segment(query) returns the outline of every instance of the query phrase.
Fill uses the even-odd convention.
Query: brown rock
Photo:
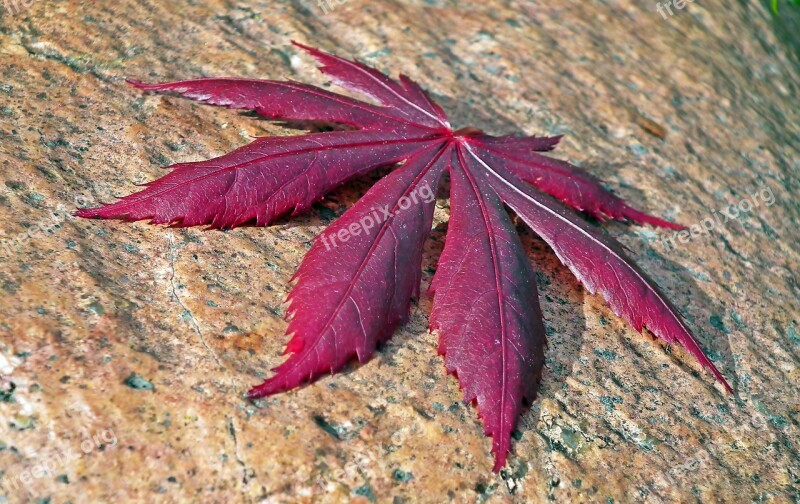
[[[0,296],[0,422],[0,458],[5,494],[12,503],[50,498],[52,502],[340,502],[467,502],[612,501],[795,502],[800,499],[798,271],[800,135],[797,9],[782,3],[779,18],[757,3],[696,1],[664,20],[649,2],[564,3],[333,0],[326,13],[312,0],[294,2],[8,1],[21,10],[0,17]],[[248,141],[252,135],[290,134],[267,121],[170,97],[145,96],[124,84],[124,76],[152,80],[228,75],[324,83],[311,60],[288,45],[291,38],[357,58],[394,74],[405,72],[420,82],[445,106],[457,127],[472,125],[493,133],[567,133],[557,154],[590,169],[635,205],[691,226],[744,199],[759,205],[705,234],[670,247],[666,232],[614,224],[607,226],[665,289],[737,391],[729,397],[679,348],[669,350],[628,328],[600,299],[586,294],[543,243],[526,232],[522,237],[540,275],[542,301],[551,341],[540,398],[522,419],[509,466],[499,476],[491,473],[490,441],[436,354],[436,338],[425,331],[431,302],[424,298],[384,350],[363,367],[252,405],[241,396],[278,362],[285,342],[282,299],[310,239],[363,192],[368,182],[351,183],[303,217],[274,227],[214,232],[77,220],[69,215],[74,207],[110,200],[159,175],[162,165],[217,156]],[[428,284],[445,236],[439,225],[429,245],[423,282]],[[669,133],[653,137],[630,117],[634,110]],[[447,202],[440,203],[436,224],[447,220]]]

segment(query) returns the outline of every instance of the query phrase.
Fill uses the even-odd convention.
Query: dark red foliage
[[[467,401],[476,401],[486,434],[492,436],[496,472],[503,466],[510,448],[510,437],[525,402],[534,400],[542,372],[546,340],[534,275],[506,209],[506,204],[546,241],[591,293],[599,292],[638,332],[645,327],[669,343],[679,342],[730,391],[730,387],[698,345],[676,311],[650,279],[627,258],[620,245],[557,201],[602,220],[613,219],[673,228],[681,227],[640,212],[604,189],[596,178],[569,164],[537,153],[553,150],[560,137],[491,137],[472,127],[454,131],[441,108],[432,102],[418,85],[403,75],[397,82],[367,66],[297,44],[317,59],[334,83],[372,98],[374,105],[301,83],[235,79],[204,79],[158,84],[130,83],[144,90],[175,93],[211,104],[251,110],[271,119],[328,121],[348,125],[354,130],[260,139],[229,154],[207,161],[174,165],[172,171],[139,192],[98,208],[78,210],[77,216],[141,220],[178,226],[234,227],[250,222],[266,226],[283,214],[301,212],[342,182],[382,166],[397,166],[316,240],[296,273],[296,284],[289,297],[288,357],[264,383],[250,390],[249,397],[256,398],[290,389],[340,369],[355,356],[363,362],[407,319],[412,299],[419,295],[423,246],[431,228],[436,190],[445,171],[451,176],[450,220],[446,243],[431,288],[435,293],[430,327],[438,331],[448,373],[456,373]]]

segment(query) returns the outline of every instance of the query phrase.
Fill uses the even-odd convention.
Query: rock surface
[[[778,17],[757,3],[698,0],[664,20],[653,2],[376,1],[334,0],[324,10],[313,1],[19,1],[0,17],[0,396],[2,494],[11,502],[371,502],[688,502],[800,502],[800,329],[798,317],[800,127],[797,11],[784,4]],[[415,304],[410,321],[371,362],[294,392],[250,404],[241,396],[282,360],[284,296],[309,240],[347,208],[376,178],[350,183],[303,216],[273,227],[210,232],[74,219],[71,209],[110,200],[159,175],[162,165],[214,157],[247,142],[251,136],[293,133],[252,116],[169,97],[145,96],[124,84],[123,77],[162,80],[217,75],[324,82],[311,60],[288,44],[293,39],[360,59],[394,75],[401,71],[421,82],[448,111],[455,126],[473,125],[493,133],[566,134],[557,154],[591,170],[636,206],[692,226],[712,217],[711,232],[683,242],[668,232],[616,224],[607,225],[674,301],[736,392],[730,397],[679,348],[667,348],[625,326],[598,297],[588,296],[539,239],[522,232],[539,278],[550,343],[540,398],[522,418],[509,465],[498,476],[491,473],[490,441],[436,354],[436,337],[426,331],[430,299]],[[440,200],[424,264],[423,289],[430,281],[444,238],[448,200]]]

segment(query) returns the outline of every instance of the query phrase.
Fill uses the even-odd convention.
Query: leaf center
[[[453,132],[453,137],[459,137],[474,136],[481,135],[484,133],[478,128],[470,126],[459,129]]]

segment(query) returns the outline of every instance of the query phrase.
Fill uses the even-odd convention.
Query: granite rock
[[[556,2],[424,0],[234,1],[227,0],[82,2],[70,0],[8,0],[0,20],[0,418],[0,493],[11,502],[581,502],[800,502],[800,344],[798,268],[800,143],[798,11],[783,3],[778,17],[758,3],[699,0],[663,19],[654,1]],[[540,240],[521,228],[523,242],[535,264],[550,343],[539,400],[523,415],[508,467],[496,475],[475,409],[462,403],[456,380],[446,375],[427,323],[431,300],[425,296],[413,307],[410,320],[370,362],[296,391],[251,403],[242,395],[282,360],[285,296],[309,241],[363,193],[376,176],[347,184],[302,216],[269,228],[248,227],[225,232],[79,220],[70,216],[72,209],[111,200],[158,176],[165,165],[220,155],[257,136],[295,133],[247,114],[139,92],[123,83],[126,76],[148,81],[213,76],[292,79],[325,85],[313,62],[288,44],[293,39],[360,59],[394,75],[402,71],[417,80],[446,108],[456,126],[474,125],[492,133],[566,134],[557,154],[594,172],[619,194],[648,211],[693,226],[714,219],[709,232],[681,238],[669,232],[619,224],[606,226],[666,291],[736,391],[729,397],[681,348],[668,348],[624,325],[598,297],[588,295]],[[441,198],[424,261],[423,288],[429,284],[444,239],[449,204]]]

